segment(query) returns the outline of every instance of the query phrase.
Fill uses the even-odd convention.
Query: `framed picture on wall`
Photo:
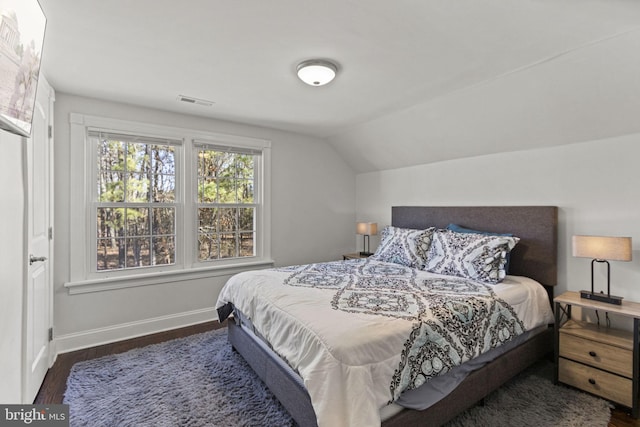
[[[38,82],[46,24],[46,19],[38,0],[0,0],[0,128],[24,136],[30,136]]]

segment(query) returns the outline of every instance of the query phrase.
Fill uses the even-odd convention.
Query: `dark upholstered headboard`
[[[421,229],[431,227],[445,228],[450,222],[464,227],[491,232],[510,233],[521,239],[511,253],[509,274],[529,277],[546,286],[555,286],[557,282],[557,240],[558,208],[553,206],[506,206],[484,207],[424,207],[411,206],[407,207],[392,207],[392,226]]]

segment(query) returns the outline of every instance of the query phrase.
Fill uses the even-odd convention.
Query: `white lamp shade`
[[[336,77],[337,68],[334,64],[328,61],[318,60],[310,60],[302,62],[298,65],[297,70],[298,77],[307,84],[313,86],[322,86],[332,81]]]
[[[631,237],[617,237],[591,236],[575,235],[572,240],[573,252],[573,257],[582,257],[601,260],[628,261],[632,261],[632,241]]]
[[[364,235],[376,235],[377,233],[377,223],[365,222],[361,222],[357,223],[357,234]]]

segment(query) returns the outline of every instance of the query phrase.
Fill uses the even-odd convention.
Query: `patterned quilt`
[[[368,426],[380,424],[378,411],[385,404],[396,400],[404,390],[416,388],[433,377],[448,372],[451,368],[490,350],[547,321],[548,313],[531,322],[527,313],[528,326],[519,318],[517,310],[495,291],[509,288],[508,296],[513,294],[508,285],[490,285],[463,278],[437,275],[400,265],[375,261],[369,259],[304,265],[242,273],[229,280],[218,300],[218,307],[231,303],[250,318],[256,329],[270,344],[302,377],[309,392],[320,426],[359,425]],[[539,290],[528,291],[540,298],[547,298],[544,290],[538,283]]]
[[[305,286],[336,290],[331,302],[332,308],[347,312],[400,318],[412,321],[413,325],[402,350],[400,363],[394,374],[390,387],[390,402],[395,401],[403,390],[417,388],[430,378],[448,372],[451,368],[492,349],[523,333],[524,326],[511,307],[497,296],[490,285],[456,277],[444,277],[418,278],[418,270],[395,264],[370,262],[344,263],[338,262],[307,265],[276,269],[290,274],[283,283],[290,286]]]

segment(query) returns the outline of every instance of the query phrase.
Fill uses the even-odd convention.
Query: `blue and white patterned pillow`
[[[432,243],[427,258],[425,270],[435,273],[468,278],[488,283],[499,283],[505,278],[506,274],[505,268],[507,255],[515,246],[520,239],[516,237],[504,236],[495,236],[454,232],[449,230],[436,230],[432,237]]]
[[[431,238],[435,228],[430,228],[422,230],[402,228],[391,226],[386,226],[381,233],[381,242],[371,259],[379,261],[395,263],[413,268],[424,268],[427,256],[431,243]]]
[[[477,230],[471,229],[457,225],[457,224],[450,223],[446,228],[449,230],[461,233],[472,233],[485,235],[498,236],[506,236],[513,237],[513,233],[500,233]],[[505,272],[507,274],[509,273],[510,253],[507,253],[506,259]]]

